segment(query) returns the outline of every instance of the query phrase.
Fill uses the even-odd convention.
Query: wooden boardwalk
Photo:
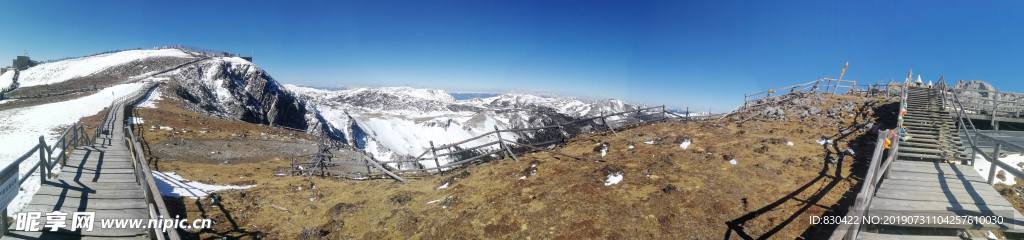
[[[46,220],[45,213],[57,211],[67,214],[67,226],[50,233],[47,228],[37,232],[16,231],[14,225],[10,229],[10,234],[3,239],[148,239],[146,228],[102,228],[100,219],[149,219],[150,215],[142,187],[137,182],[129,149],[124,144],[123,123],[124,111],[108,111],[107,121],[102,124],[102,131],[97,137],[94,145],[76,148],[57,178],[45,180],[42,186],[22,212],[40,212],[44,214],[39,220],[41,229]],[[95,212],[92,231],[84,231],[80,229],[70,231],[71,220],[73,212]]]
[[[1006,232],[1024,232],[1024,217],[970,166],[959,164],[960,160],[966,159],[964,148],[954,122],[956,116],[946,110],[938,90],[925,88],[910,88],[907,98],[907,111],[904,116],[905,133],[900,136],[911,136],[911,140],[899,142],[897,157],[870,203],[866,216],[926,216],[933,217],[972,216],[1003,216],[1003,224],[906,224],[898,222],[866,225],[858,235],[857,239],[960,239],[946,234],[931,234],[947,236],[923,236],[905,235],[914,232],[950,232],[980,230],[996,230]]]

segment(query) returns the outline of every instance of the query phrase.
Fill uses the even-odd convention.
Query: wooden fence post
[[[504,151],[503,155],[507,155],[508,157],[513,159],[515,162],[519,162],[517,158],[514,155],[514,154],[509,147],[505,144],[503,139],[500,134],[500,132],[497,127],[496,124],[494,127],[495,131],[494,133],[496,134],[499,140],[499,144],[500,146]]]
[[[372,161],[372,155],[366,154],[368,153],[364,151],[366,150],[361,150],[363,155],[364,155],[364,159],[366,162],[365,167],[366,165],[367,171],[367,179],[369,179],[371,174],[372,174],[371,164],[370,161]]]
[[[998,88],[995,88],[995,92],[992,97],[993,102],[993,106],[991,112],[991,124],[994,130],[999,130],[998,127],[998,123],[996,120],[996,112],[998,105]]]
[[[0,228],[2,228],[2,230],[3,236],[8,236],[9,234],[9,225],[7,221],[8,211],[6,207],[4,207],[4,209],[0,215]]]
[[[46,170],[45,161],[45,156],[44,158],[45,151],[45,147],[43,146],[37,146],[39,151],[40,151],[39,156],[39,161],[37,164],[40,168],[39,173],[40,171],[40,186],[41,186],[45,183],[46,177],[45,168]]]
[[[999,155],[999,151],[1002,144],[997,142],[995,146],[995,151],[994,149],[993,157],[990,168],[990,172],[988,178],[988,182],[986,182],[990,185],[993,185],[995,176],[995,172],[997,168],[997,166],[996,162],[998,162]]]
[[[743,109],[746,110],[747,108],[747,96],[748,95],[744,94],[745,98],[744,96],[744,102]],[[688,110],[687,113],[688,115]]]
[[[686,120],[689,120],[689,108],[687,105],[686,110]]]
[[[602,120],[601,125],[603,125],[610,130],[617,136],[617,132],[616,134],[613,128],[612,128],[607,124],[605,116],[604,111],[602,111],[600,116],[601,122]],[[640,110],[638,110],[636,114],[638,116],[639,116],[640,112]],[[639,117],[636,118],[642,122]],[[596,126],[595,129],[596,131]]]
[[[827,82],[826,84],[826,88],[825,92],[827,93],[831,92],[828,90],[830,90],[831,84],[831,80],[830,78],[826,78]]]
[[[50,171],[49,167],[50,163],[49,162],[51,155],[52,157],[51,151],[46,145],[43,136],[39,136],[40,158],[40,164],[43,165],[40,173],[41,182],[45,174],[48,180]],[[45,153],[45,158],[44,156]]]
[[[662,110],[662,121],[668,122],[667,121],[667,115],[665,107],[665,105],[663,105],[661,106]]]
[[[559,124],[558,129],[560,131],[559,135],[561,136],[561,142],[567,142],[567,132],[565,132],[563,125]]]
[[[503,141],[496,125],[494,125],[494,132],[498,139],[499,148],[504,149]],[[503,152],[499,153],[502,157],[502,159],[507,158],[506,154]]]
[[[439,175],[443,176],[443,172],[436,153],[436,149],[432,141],[432,140],[428,143],[430,143],[431,149],[432,154],[434,158],[435,164],[437,168]]]

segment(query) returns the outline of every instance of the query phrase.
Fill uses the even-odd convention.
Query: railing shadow
[[[836,162],[825,164],[818,176],[794,191],[768,205],[725,223],[728,228],[724,239],[731,239],[734,233],[742,239],[767,239],[772,237],[794,221],[814,205],[828,210],[828,213],[838,215],[843,214],[847,211],[843,206],[851,205],[841,203],[853,201],[857,192],[851,191],[843,193],[843,197],[837,204],[838,208],[818,205],[818,202],[831,192],[841,181],[847,179],[842,176],[844,161],[846,161],[846,152],[839,149],[839,142],[850,137],[859,129],[864,127],[869,117],[873,117],[876,124],[896,124],[892,123],[881,123],[890,116],[881,112],[899,105],[895,102],[871,108],[874,102],[868,102],[857,109],[854,121],[844,127],[840,128],[840,132],[827,137],[833,141],[829,144],[823,144],[823,149],[825,153],[823,161],[827,161],[835,156]],[[751,236],[744,231],[744,226],[746,222],[772,211],[790,201],[795,201],[803,206],[777,225],[773,227],[760,236]],[[867,145],[878,135],[873,134],[874,131],[869,130],[865,133],[850,141],[852,148],[854,143],[858,143],[857,148],[861,154],[854,154],[849,177],[864,176],[870,163],[870,154],[863,154],[871,151],[875,147]],[[837,225],[831,225],[823,226],[813,225],[800,235],[805,239],[823,239],[828,237]],[[807,199],[796,198],[825,179],[832,180],[818,189]],[[868,110],[874,110],[875,115],[867,116]],[[862,185],[864,181],[859,181],[857,186]],[[856,186],[850,189],[860,189]],[[842,130],[848,130],[844,134]]]

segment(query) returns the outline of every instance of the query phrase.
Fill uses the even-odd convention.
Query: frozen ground
[[[176,49],[168,49],[164,50],[133,50],[74,59],[42,64],[30,68],[20,73],[19,80],[20,87],[25,87],[63,82],[76,77],[87,76],[104,70],[108,68],[138,60],[153,57],[172,57],[191,58],[192,56]]]
[[[119,85],[102,90],[95,94],[73,100],[30,107],[0,111],[0,154],[0,166],[6,167],[37,144],[41,135],[49,146],[54,144],[60,133],[54,133],[50,130],[60,126],[68,126],[76,122],[83,117],[94,115],[110,104],[113,98],[127,95],[139,89],[143,85],[140,83]],[[8,213],[13,214],[17,212],[28,203],[39,187],[38,170],[37,171],[25,182],[19,194],[9,206]],[[22,176],[37,163],[38,156],[25,161],[19,166]]]

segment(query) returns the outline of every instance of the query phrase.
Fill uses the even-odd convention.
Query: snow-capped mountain
[[[362,88],[334,91],[287,85],[283,86],[299,98],[316,107],[325,120],[341,131],[350,144],[365,149],[381,160],[393,160],[411,158],[429,149],[431,140],[435,145],[454,143],[497,129],[502,129],[534,127],[616,112],[635,110],[636,106],[612,99],[596,101],[573,98],[547,98],[524,94],[505,94],[493,97],[457,100],[443,90],[402,87]],[[526,136],[502,132],[502,138],[515,140]],[[497,140],[483,138],[468,143],[468,147]]]

